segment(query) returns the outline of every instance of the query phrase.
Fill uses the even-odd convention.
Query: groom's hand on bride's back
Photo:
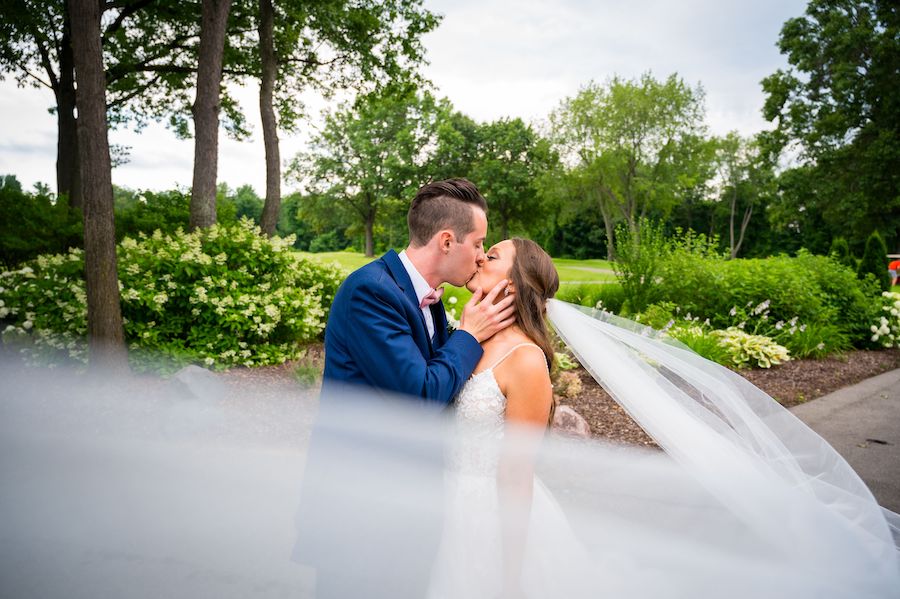
[[[514,295],[510,294],[497,301],[498,296],[505,290],[508,284],[508,280],[502,280],[485,295],[480,287],[475,290],[472,297],[463,308],[459,329],[469,332],[480,344],[501,330],[507,327],[515,322],[514,305]]]

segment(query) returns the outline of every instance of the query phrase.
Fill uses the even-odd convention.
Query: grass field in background
[[[574,283],[602,283],[615,281],[615,277],[611,265],[608,261],[596,259],[586,260],[562,259],[553,259],[560,277],[561,282],[565,284]],[[365,257],[362,253],[343,252],[327,252],[319,253],[297,252],[302,257],[323,262],[336,262],[345,270],[352,271],[366,264],[374,259]]]
[[[563,259],[554,259],[562,285],[605,284],[615,282],[615,277],[611,265],[608,261],[597,259],[585,260]],[[362,253],[350,252],[326,252],[320,253],[298,252],[301,257],[328,263],[336,263],[348,273],[368,263],[374,259],[365,257]],[[452,312],[456,308],[455,313],[457,318],[460,314],[462,305],[470,299],[471,293],[464,288],[459,288],[449,285],[445,285],[444,305]],[[450,298],[456,297],[455,304]]]

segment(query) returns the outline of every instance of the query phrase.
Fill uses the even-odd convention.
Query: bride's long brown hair
[[[516,323],[526,336],[539,346],[544,353],[548,368],[552,370],[555,362],[554,349],[546,320],[546,310],[547,300],[553,297],[559,289],[559,277],[551,258],[538,244],[530,240],[521,238],[512,238],[516,253],[514,262],[509,274],[509,279],[515,286],[515,301]],[[555,410],[555,401],[551,406],[550,421],[552,421]]]

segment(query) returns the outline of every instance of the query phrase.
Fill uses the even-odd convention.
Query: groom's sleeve
[[[451,402],[471,374],[484,352],[474,336],[464,331],[456,331],[431,360],[426,359],[414,338],[402,306],[397,304],[399,298],[392,296],[381,287],[357,288],[351,298],[348,314],[346,346],[353,359],[373,386],[443,404]]]

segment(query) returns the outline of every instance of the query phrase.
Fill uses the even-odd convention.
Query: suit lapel
[[[419,316],[422,325],[425,332],[425,336],[428,340],[429,348],[433,351],[432,342],[427,333],[427,327],[424,315],[419,307],[419,303],[410,277],[398,255],[392,248],[382,258],[386,265],[392,277],[404,294],[414,308],[414,310]],[[433,307],[438,304],[433,304],[432,309]]]
[[[440,347],[446,343],[448,336],[448,327],[445,310],[441,299],[439,301],[430,306],[431,311],[435,328],[434,344],[436,347]]]

